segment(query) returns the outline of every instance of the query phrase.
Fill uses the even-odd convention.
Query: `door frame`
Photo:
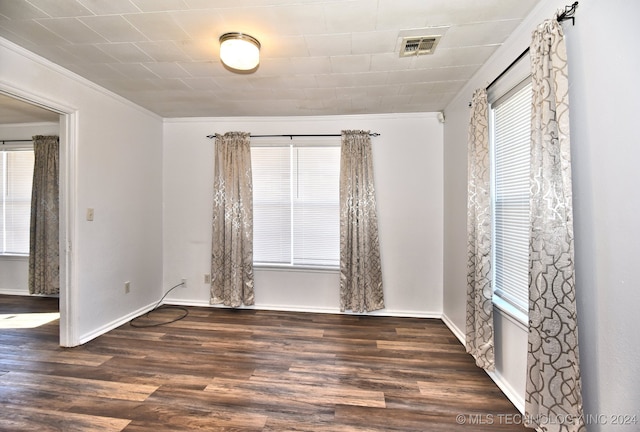
[[[76,180],[77,160],[78,110],[61,103],[16,87],[10,84],[0,80],[0,93],[5,95],[59,114],[60,118],[59,122],[60,150],[59,194],[60,250],[60,291],[59,295],[60,325],[59,344],[64,347],[71,347],[79,345],[79,338],[77,328],[77,275],[75,250],[76,228],[76,208],[77,186]]]

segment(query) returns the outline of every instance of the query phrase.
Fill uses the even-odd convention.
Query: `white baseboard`
[[[378,316],[403,317],[414,318],[441,318],[441,313],[436,312],[403,311],[385,310],[377,311],[361,314],[348,311],[342,312],[337,308],[327,308],[299,307],[287,305],[263,305],[241,306],[236,309],[257,310],[264,310],[290,312],[312,313],[335,314],[355,315]],[[164,304],[184,306],[206,307],[217,308],[228,308],[227,306],[221,305],[213,305],[208,302],[200,300],[181,300],[165,299]]]
[[[455,325],[452,320],[450,320],[448,316],[446,314],[442,314],[441,318],[444,323],[452,332],[458,339],[464,347],[466,344],[466,339],[465,332],[464,332]]]
[[[4,288],[0,288],[0,294],[3,295],[11,295],[24,296],[28,296],[30,295],[28,291],[28,290],[8,289]]]
[[[142,307],[135,311],[127,315],[117,319],[91,332],[81,336],[79,339],[79,345],[84,344],[112,330],[153,309],[158,302],[154,302],[146,306]]]
[[[524,397],[514,390],[513,388],[498,371],[486,371],[488,375],[505,395],[514,405],[519,410],[521,414],[524,414],[524,405],[525,407]],[[442,319],[445,324],[454,334],[462,344],[464,347],[466,338],[465,333],[461,330],[449,319],[447,315],[443,314]]]
[[[491,372],[487,371],[488,375],[505,395],[514,405],[518,409],[520,413],[524,415],[525,403],[524,396],[517,393],[507,381],[496,371]]]
[[[59,298],[59,295],[55,294],[50,295],[44,294],[30,294],[27,289],[27,291],[23,290],[11,289],[6,289],[0,288],[0,295],[9,295],[20,296],[31,297],[31,298],[35,297],[58,298]]]

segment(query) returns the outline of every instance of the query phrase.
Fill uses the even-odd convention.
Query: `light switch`
[[[93,221],[94,219],[94,209],[92,208],[87,208],[86,217],[87,221]]]

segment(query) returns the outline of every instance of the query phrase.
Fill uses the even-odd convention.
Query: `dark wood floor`
[[[440,320],[374,317],[257,311],[239,311],[205,308],[189,308],[189,317],[170,325],[150,328],[135,328],[127,324],[77,348],[58,347],[58,321],[30,329],[0,328],[0,430],[5,431],[283,431],[526,431],[518,422],[518,412],[482,370],[478,369],[463,347]],[[0,296],[0,314],[57,311],[56,299]],[[163,311],[157,319],[175,317],[179,312]]]

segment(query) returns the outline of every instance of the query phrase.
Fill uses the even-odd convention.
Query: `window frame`
[[[296,138],[295,142],[291,139],[285,141],[281,138],[267,138],[251,142],[251,148],[280,147],[298,148],[305,147],[341,148],[341,141],[339,137],[335,138],[321,137],[302,137]],[[279,270],[311,272],[339,272],[340,268],[339,259],[339,249],[338,252],[338,263],[334,265],[293,264],[293,255],[291,257],[291,263],[280,263],[258,262],[254,259],[253,266],[258,269],[275,271]],[[292,214],[291,225],[291,254],[293,254],[293,246],[294,241],[293,234],[294,229],[293,227],[294,219]],[[293,186],[290,182],[290,192]],[[293,215],[293,206],[290,211]],[[338,204],[339,202],[339,189],[338,191]],[[339,222],[338,224],[338,237],[339,235]],[[291,169],[291,175],[293,175],[293,169]],[[293,159],[289,161],[293,164]],[[255,225],[254,227],[254,236],[255,234]]]
[[[34,149],[33,142],[29,141],[30,142],[8,142],[3,144],[2,148],[0,148],[0,153],[11,152],[29,151],[33,153]],[[0,259],[23,259],[29,257],[29,251],[23,252],[18,252],[12,251],[8,252],[4,251],[4,245],[0,245]],[[4,214],[0,214],[0,218],[3,224],[1,228],[4,228]],[[0,199],[4,200],[4,189],[0,190],[1,195]],[[4,184],[4,179],[0,179],[0,187],[4,188]],[[4,158],[0,158],[0,163],[3,163]],[[29,235],[29,228],[26,233]],[[30,226],[30,217],[28,223]],[[29,241],[27,237],[27,245]]]
[[[524,311],[519,305],[500,295],[499,289],[496,291],[496,272],[495,259],[496,231],[495,212],[496,194],[495,139],[495,124],[494,107],[517,92],[517,90],[531,81],[530,64],[529,56],[524,56],[520,61],[512,66],[510,70],[506,73],[488,90],[489,122],[490,191],[491,199],[491,233],[492,281],[492,301],[494,306],[524,326],[528,326],[529,319],[528,312],[528,304]]]

